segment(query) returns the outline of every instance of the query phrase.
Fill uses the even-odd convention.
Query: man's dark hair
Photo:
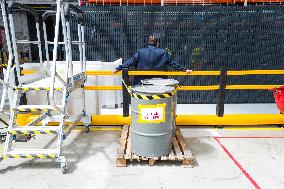
[[[153,36],[149,36],[148,41],[149,46],[150,45],[155,45],[156,47],[159,42],[159,39],[157,37]]]

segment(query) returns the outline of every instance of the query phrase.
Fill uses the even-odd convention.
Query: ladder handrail
[[[8,12],[10,25],[9,26],[11,33],[11,38],[14,52],[13,55],[15,59],[14,59],[16,66],[17,76],[19,80],[19,84],[22,85],[23,83],[21,79],[20,68],[19,58],[17,44],[17,39],[16,39],[14,23],[13,16],[13,12],[15,9],[19,9],[30,13],[34,16],[36,23],[36,31],[38,44],[39,54],[40,63],[40,67],[43,68],[43,63],[41,41],[40,29],[39,27],[40,25],[39,20],[40,22],[39,16],[36,10],[26,5],[12,1],[8,3]]]
[[[74,5],[70,3],[66,3],[64,7],[64,14],[67,21],[69,21],[69,19],[71,14],[71,10],[72,10],[74,14],[75,12],[78,18],[79,23],[82,25],[84,25],[84,12],[80,9]]]
[[[56,15],[56,11],[52,11],[54,10],[50,11],[46,11],[42,16],[43,30],[44,39],[45,51],[47,68],[48,70],[50,69],[49,58],[49,50],[48,45],[49,47],[47,36],[46,23],[45,23],[47,18],[51,16],[55,16]]]
[[[10,0],[8,7],[8,14],[12,14],[13,10],[15,10],[15,8],[18,9],[20,9],[30,13],[33,15],[37,23],[38,21],[39,23],[39,16],[36,10],[31,7],[28,6],[17,2],[11,1]]]
[[[46,11],[42,16],[42,21],[45,22],[48,17],[51,16],[55,16],[56,15],[56,11],[52,10],[48,10],[50,11]]]
[[[55,30],[55,35],[53,45],[54,43],[53,54],[53,59],[51,69],[51,83],[49,97],[51,105],[62,113],[65,111],[58,108],[55,102],[54,91],[55,91],[54,87],[55,79],[57,78],[62,81],[64,80],[57,74],[56,68],[57,54],[57,50],[59,43],[59,35],[60,19],[61,19],[63,30],[65,46],[66,62],[67,64],[65,68],[65,77],[68,87],[71,86],[67,83],[71,81],[72,89],[74,86],[74,76],[73,72],[72,53],[72,44],[70,26],[70,20],[69,20],[71,13],[75,13],[78,18],[78,28],[79,46],[79,50],[80,56],[79,60],[81,64],[81,71],[84,72],[86,65],[83,64],[86,63],[85,54],[85,49],[84,44],[79,43],[84,41],[83,33],[84,29],[84,18],[83,11],[73,5],[69,3],[62,5],[61,0],[57,0],[56,3],[57,7],[55,17],[56,15]],[[50,11],[44,15],[44,20],[49,16],[53,15],[55,13]],[[45,43],[47,47],[48,45],[47,38],[45,34]],[[46,33],[46,27],[45,31]]]
[[[9,82],[10,77],[10,73],[12,68],[13,52],[11,44],[11,39],[10,32],[8,28],[9,28],[7,17],[6,8],[6,1],[2,1],[1,4],[2,13],[4,26],[5,29],[6,41],[9,53],[8,60],[8,64],[6,70],[6,74],[4,80],[5,85],[3,85],[3,88],[1,101],[0,108],[0,112],[3,112],[7,95]]]
[[[50,103],[53,107],[63,114],[65,114],[65,112],[64,112],[56,105],[55,100],[54,94],[55,88],[55,79],[56,75],[58,78],[56,71],[57,52],[58,45],[59,31],[60,18],[61,4],[61,0],[56,0],[57,7],[56,16],[55,26],[54,41],[53,55],[53,59],[51,67],[51,82],[50,91],[49,95]]]

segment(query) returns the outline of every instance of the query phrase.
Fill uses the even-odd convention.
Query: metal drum
[[[174,87],[165,86],[161,86],[144,85],[131,88],[133,93],[131,100],[131,140],[132,152],[138,155],[150,157],[159,157],[167,155],[171,152],[172,146],[172,141],[171,143],[172,135],[173,109],[173,96],[163,95],[174,91]]]
[[[143,85],[148,85],[165,86],[170,86],[175,88],[176,89],[178,87],[179,81],[172,79],[153,78],[151,79],[146,79],[141,81]],[[176,119],[177,103],[177,94],[176,92],[173,98],[174,110],[174,117],[172,125],[173,129],[173,136],[175,135],[176,125]]]

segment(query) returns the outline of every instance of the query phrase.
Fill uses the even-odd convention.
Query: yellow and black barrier
[[[56,154],[52,153],[50,154],[46,154],[40,153],[42,154],[36,154],[27,153],[23,154],[7,154],[3,156],[3,159],[12,158],[17,158],[15,159],[22,158],[38,158],[42,159],[51,158],[53,159],[56,158]]]
[[[17,134],[22,135],[26,135],[30,134],[35,135],[42,135],[40,134],[47,135],[52,135],[57,134],[57,131],[51,130],[31,130],[27,131],[15,130],[8,130],[8,133],[11,134],[15,135]]]
[[[34,90],[37,91],[41,91],[41,90],[45,91],[49,91],[50,89],[50,87],[15,87],[14,90],[30,91]],[[54,88],[56,89],[54,90],[61,91],[64,89],[59,87],[58,88]]]
[[[176,92],[175,90],[174,92],[163,94],[149,96],[145,95],[140,95],[133,93],[129,94],[134,98],[145,100],[160,100],[160,99],[172,97]]]
[[[50,108],[17,108],[12,110],[15,110],[13,111],[26,112],[31,111],[32,112],[36,112],[40,111],[47,112],[54,109]]]

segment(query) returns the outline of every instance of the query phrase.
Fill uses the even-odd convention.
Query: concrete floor
[[[244,189],[255,188],[280,189],[284,187],[284,172],[283,168],[284,152],[284,130],[276,128],[273,130],[251,130],[183,129],[181,130],[195,157],[194,168],[184,168],[178,164],[168,163],[160,163],[156,166],[149,166],[144,163],[131,163],[125,168],[119,168],[115,166],[115,159],[120,137],[120,131],[96,131],[86,134],[80,131],[74,131],[66,141],[64,145],[64,152],[69,162],[69,173],[63,176],[56,163],[49,160],[17,160],[13,159],[3,160],[0,164],[0,188],[10,189],[15,188],[91,188],[102,189],[100,188],[121,189],[145,188],[154,189],[189,188],[194,189],[217,188]],[[47,139],[43,139],[44,142],[30,145],[33,147],[42,147],[48,145]],[[220,138],[223,137],[261,137],[261,138]],[[219,137],[220,144],[215,140],[214,136]],[[262,138],[274,136],[275,138]],[[24,144],[18,143],[18,147]],[[225,150],[219,145],[222,144]]]
[[[271,189],[280,189],[284,188],[284,171],[283,167],[284,153],[284,129],[278,128],[264,128],[257,128],[243,129],[239,128],[225,129],[216,129],[192,128],[182,129],[182,132],[194,155],[195,159],[193,168],[185,168],[177,163],[160,163],[155,166],[148,166],[147,163],[130,163],[126,168],[119,168],[115,166],[116,155],[119,143],[121,131],[93,131],[87,134],[82,131],[73,131],[64,143],[64,153],[68,159],[69,167],[68,174],[62,175],[60,168],[53,160],[35,160],[13,159],[3,160],[0,164],[0,189],[25,188],[30,189],[35,188],[48,189],[53,188],[68,189],[73,188],[88,189],[86,188],[105,189],[171,189],[175,188],[184,189],[205,189],[209,188],[224,189],[248,189],[252,188]],[[226,113],[278,113],[277,109],[274,104],[260,105],[235,105],[226,107]],[[183,114],[198,114],[205,111],[205,114],[214,114],[215,106],[207,105],[207,109],[199,105],[190,105],[191,108],[178,105],[178,113]],[[52,138],[40,135],[36,138],[41,140],[31,140],[29,144],[31,148],[54,147],[55,143],[49,142]],[[112,110],[102,110],[106,114],[116,112]],[[26,143],[17,143],[16,147],[22,147]],[[115,110],[118,114],[122,110]],[[0,143],[0,152],[3,147]]]

